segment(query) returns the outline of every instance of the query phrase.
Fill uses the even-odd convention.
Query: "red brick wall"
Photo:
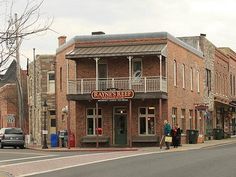
[[[75,62],[71,60],[67,60],[65,59],[65,55],[74,48],[74,45],[72,45],[67,48],[59,52],[57,52],[56,57],[56,75],[55,73],[56,79],[56,114],[57,124],[57,128],[58,132],[60,130],[67,129],[67,117],[65,114],[64,118],[65,118],[63,122],[62,119],[62,114],[63,116],[62,109],[63,107],[68,106],[68,103],[66,98],[67,90],[67,61],[69,64],[69,81],[70,79],[74,80],[75,78],[75,73],[76,69]],[[71,121],[70,123],[72,132],[75,133],[76,129],[75,112],[75,102],[70,102],[70,113]],[[62,68],[62,89],[60,89],[60,68]]]
[[[17,99],[17,93],[16,86],[13,84],[3,86],[0,90],[0,96],[1,94],[0,101],[1,106],[0,109],[0,113],[1,121],[0,123],[1,127],[18,127],[18,115],[17,104],[18,106]],[[15,123],[11,124],[8,124],[7,120],[7,116],[10,114],[13,114],[15,118]]]
[[[204,82],[204,72],[205,74],[203,59],[200,57],[192,53],[172,42],[168,40],[168,49],[167,47],[168,55],[167,61],[168,63],[168,115],[168,119],[171,123],[172,107],[177,107],[177,120],[180,124],[181,109],[186,109],[186,116],[187,120],[186,124],[187,130],[189,127],[189,109],[195,110],[194,104],[203,102]],[[173,79],[174,73],[174,59],[177,63],[177,86],[174,86],[174,77]],[[191,91],[190,86],[190,70],[191,66],[194,70],[193,79],[193,91]],[[197,92],[197,81],[196,70],[199,70],[200,76],[200,93]],[[183,89],[182,70],[182,64],[185,64],[185,89]]]

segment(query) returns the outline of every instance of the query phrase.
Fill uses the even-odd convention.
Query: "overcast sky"
[[[92,31],[103,31],[107,34],[138,33],[143,32],[156,32],[165,31],[177,37],[180,36],[187,36],[198,35],[201,33],[205,33],[210,41],[219,47],[226,46],[236,51],[236,1],[234,0],[44,0],[40,13],[42,14],[42,18],[53,17],[54,21],[51,28],[57,32],[48,32],[38,36],[34,36],[29,39],[24,41],[21,50],[22,56],[23,55],[32,59],[32,52],[33,48],[36,48],[36,54],[55,54],[57,46],[57,37],[61,35],[66,35],[68,40],[77,35],[86,35],[91,34]],[[26,0],[15,0],[15,5],[19,8],[23,7],[22,3]],[[22,57],[22,64],[25,63],[25,57]]]

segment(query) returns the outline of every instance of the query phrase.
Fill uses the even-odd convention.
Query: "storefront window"
[[[96,135],[96,130],[95,132],[96,126],[96,109],[94,108],[90,108],[88,109],[87,110],[87,135]],[[102,118],[101,109],[98,109],[98,128],[102,128]]]
[[[155,108],[153,107],[147,107],[143,108],[139,108],[139,134],[142,135],[151,135],[155,134]]]

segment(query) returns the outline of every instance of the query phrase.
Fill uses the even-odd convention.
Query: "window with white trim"
[[[193,68],[191,66],[190,71],[190,88],[192,92],[193,89]]]
[[[95,132],[96,128],[96,108],[88,108],[87,111],[87,135],[96,135],[96,130]],[[102,128],[102,116],[101,109],[98,109],[98,128]]]
[[[189,129],[193,129],[193,110],[189,110]]]
[[[47,78],[47,92],[50,93],[55,93],[55,75],[54,71],[50,71],[49,73],[48,71]]]
[[[134,82],[139,82],[142,76],[142,59],[135,58],[137,59],[133,59],[132,62],[132,77]]]
[[[142,135],[154,135],[155,133],[155,107],[142,107],[140,108],[139,109],[139,134]]]
[[[175,59],[174,61],[174,69],[173,67],[174,71],[173,69],[174,75],[174,86],[177,86],[177,63]]]
[[[172,118],[172,124],[173,126],[177,124],[178,123],[177,118],[177,109],[178,108],[174,107],[172,109],[172,116],[171,114]]]
[[[200,74],[198,70],[197,71],[197,92],[200,92]]]
[[[181,124],[180,128],[182,129],[182,132],[186,132],[186,113],[185,109],[181,109]]]

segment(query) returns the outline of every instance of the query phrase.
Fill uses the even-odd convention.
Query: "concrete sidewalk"
[[[204,143],[194,144],[184,144],[181,146],[177,148],[170,147],[172,148],[169,150],[165,150],[165,148],[164,146],[161,150],[160,147],[131,147],[133,148],[125,147],[107,147],[91,148],[87,148],[75,147],[68,149],[69,148],[52,147],[48,146],[48,149],[42,149],[42,147],[41,146],[29,145],[27,148],[29,149],[41,151],[50,152],[67,152],[80,151],[84,151],[91,152],[89,151],[100,152],[106,152],[125,151],[148,151],[146,152],[155,151],[180,151],[197,149],[214,147],[215,146],[219,146],[227,144],[232,144],[236,143],[236,137],[232,137],[230,138],[219,140],[213,140],[205,141]]]

